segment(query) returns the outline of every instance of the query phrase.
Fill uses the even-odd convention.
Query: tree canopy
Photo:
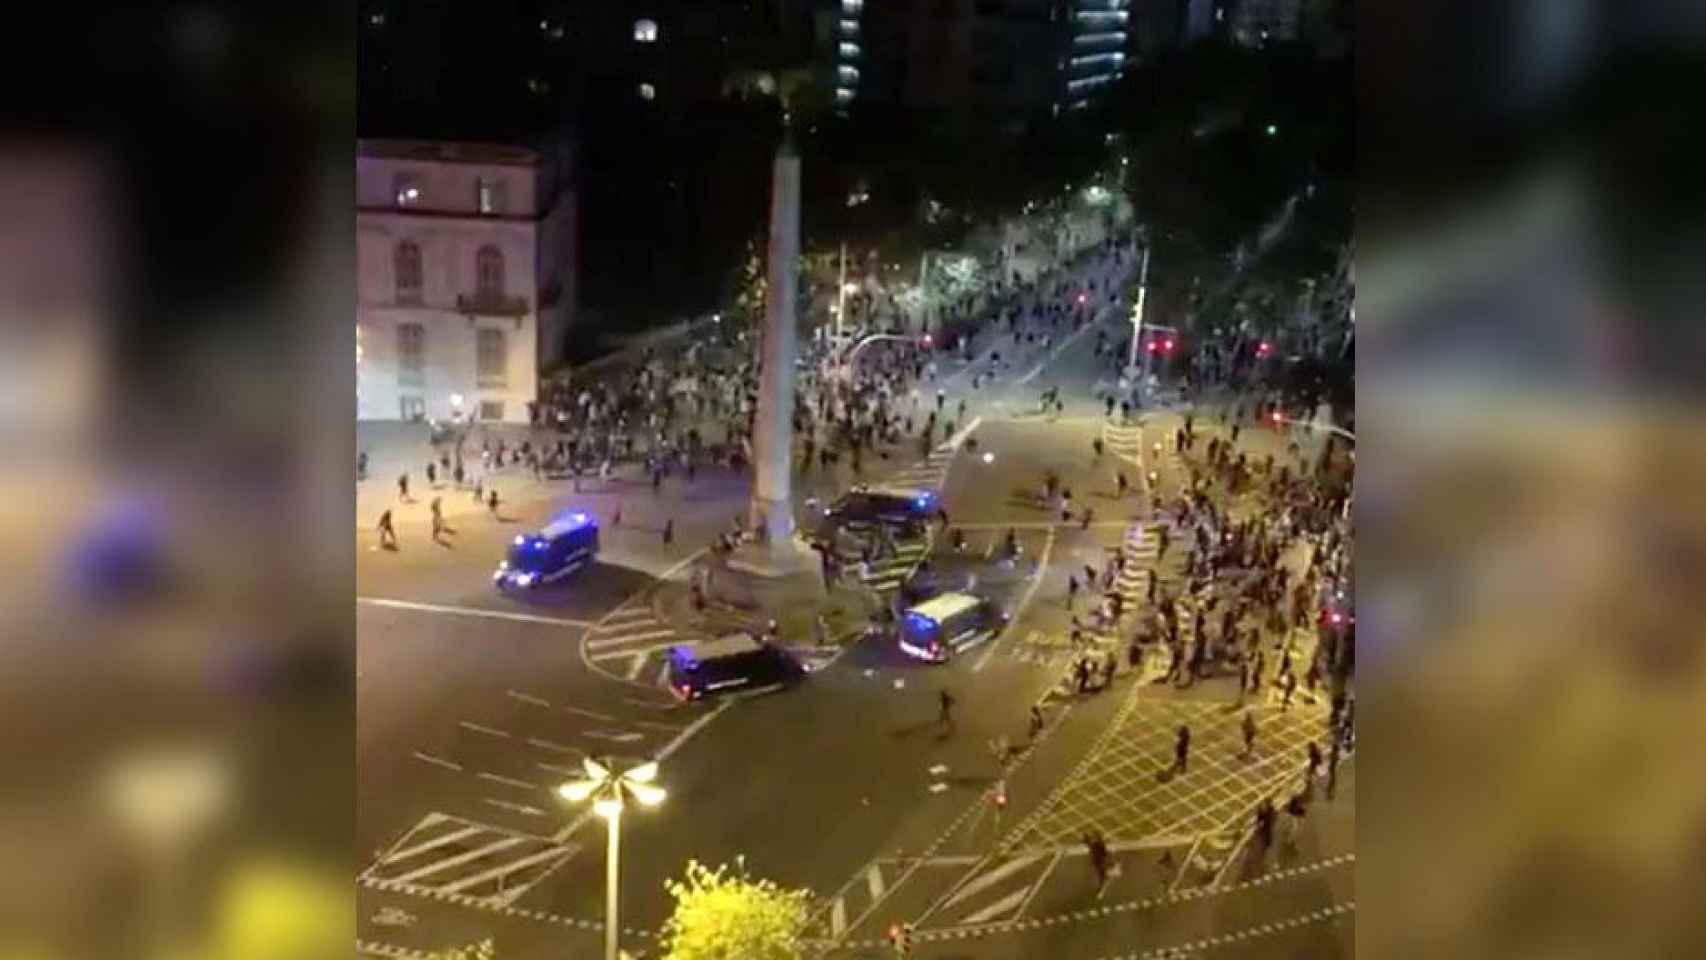
[[[666,888],[675,901],[675,909],[661,933],[665,960],[797,960],[803,955],[803,938],[808,919],[809,892],[785,889],[768,880],[750,878],[742,867],[731,871],[727,864],[713,869],[690,860],[682,879],[666,881]]]

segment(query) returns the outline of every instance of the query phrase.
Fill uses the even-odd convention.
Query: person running
[[[490,513],[495,519],[498,515],[499,494],[494,487],[487,492],[487,506]]]
[[[1240,757],[1247,759],[1254,756],[1254,745],[1257,733],[1257,727],[1250,712],[1245,710],[1242,722],[1242,732],[1244,743],[1244,750]]]
[[[1188,725],[1181,725],[1177,731],[1174,751],[1175,755],[1174,770],[1181,775],[1187,772],[1191,732]]]
[[[391,509],[385,509],[380,516],[377,525],[378,533],[381,545],[393,549],[397,549],[397,540],[393,524]]]
[[[408,473],[404,472],[398,476],[397,484],[400,500],[407,501],[409,497],[409,480]]]
[[[1090,830],[1085,833],[1084,840],[1092,867],[1097,879],[1096,899],[1101,899],[1105,892],[1111,873],[1111,858],[1106,841],[1100,831]]]
[[[943,735],[951,734],[955,728],[952,710],[955,700],[948,690],[944,688],[938,692],[939,710],[938,725]]]
[[[434,496],[430,506],[431,511],[432,541],[441,543],[441,538],[446,529],[442,515],[441,498]]]

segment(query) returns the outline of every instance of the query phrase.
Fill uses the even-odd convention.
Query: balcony
[[[473,316],[523,317],[529,312],[529,302],[525,296],[509,296],[488,292],[477,292],[473,294],[457,294],[457,312]]]

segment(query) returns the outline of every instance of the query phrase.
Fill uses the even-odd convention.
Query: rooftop
[[[424,140],[374,139],[358,139],[358,157],[389,159],[399,159],[439,163],[498,164],[518,166],[537,166],[541,160],[538,153],[526,147],[492,143]]]
[[[918,614],[940,623],[950,617],[975,607],[982,602],[977,596],[960,593],[943,593],[913,608],[908,612]]]

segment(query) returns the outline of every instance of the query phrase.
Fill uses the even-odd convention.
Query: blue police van
[[[901,617],[898,645],[903,652],[916,659],[938,663],[946,661],[952,656],[993,638],[1007,623],[1010,616],[985,599],[971,594],[950,592],[938,595],[905,611]]]
[[[747,631],[737,631],[710,640],[670,647],[668,658],[668,680],[671,692],[679,699],[689,701],[720,693],[737,691],[756,692],[780,689],[797,682],[807,674],[806,668],[787,651]]]
[[[590,514],[581,511],[563,513],[537,533],[517,535],[492,576],[499,589],[528,589],[560,578],[592,562],[598,553],[599,539],[597,523]]]

